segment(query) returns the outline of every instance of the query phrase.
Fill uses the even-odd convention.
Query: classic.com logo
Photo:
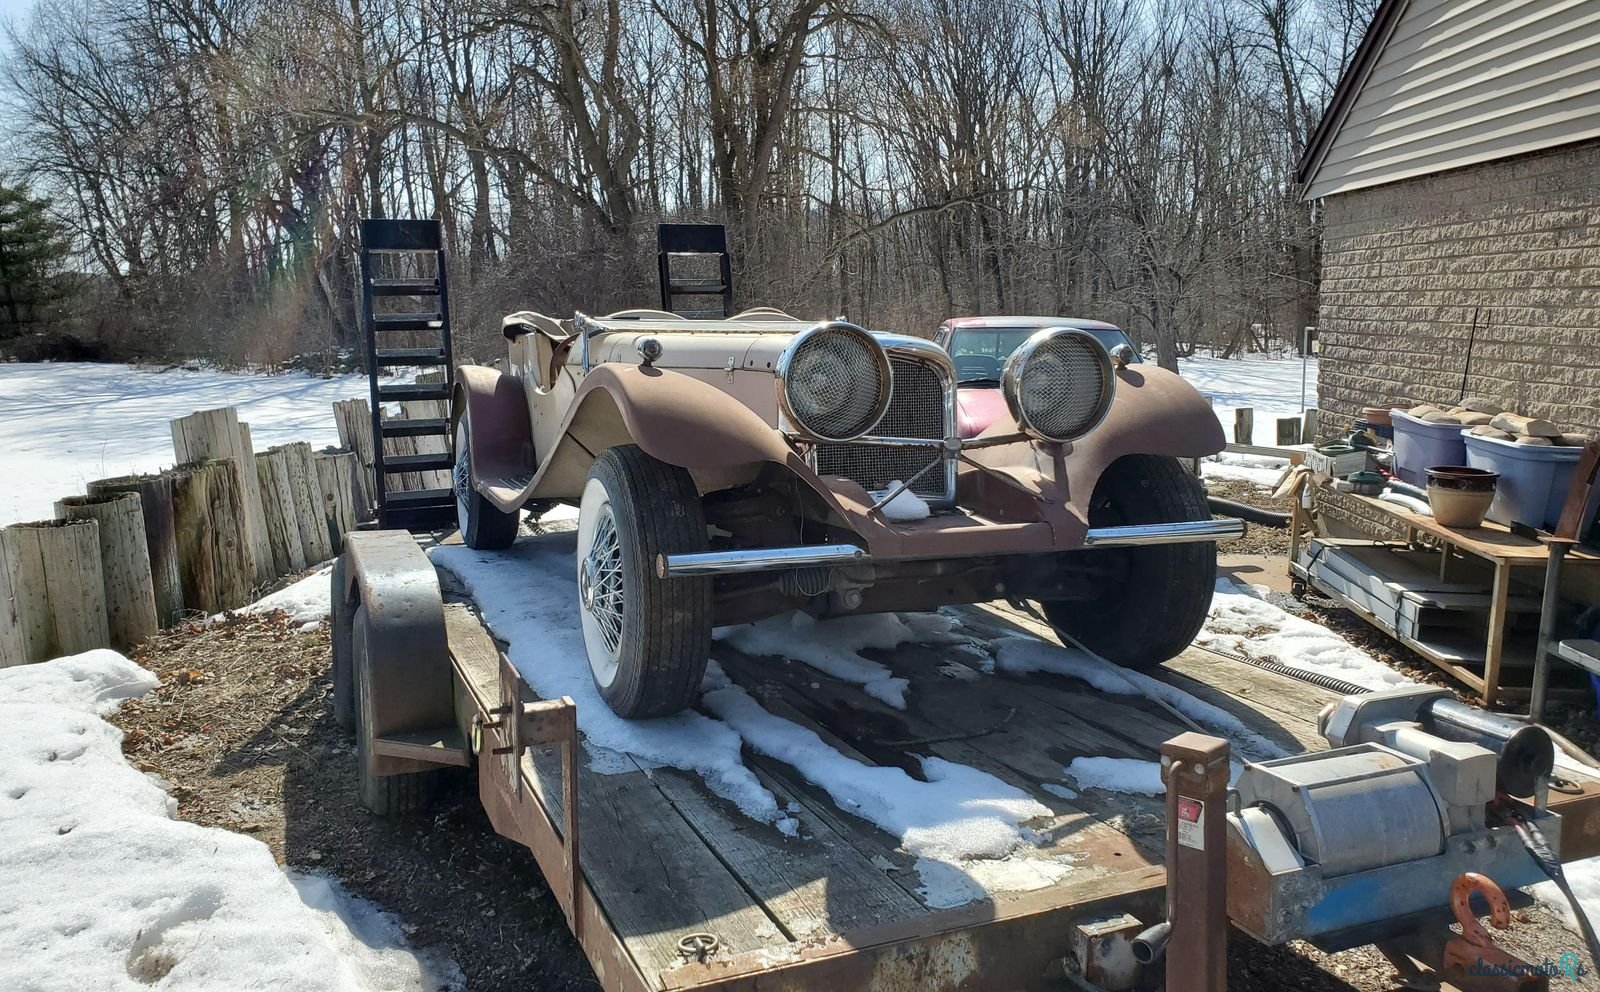
[[[1486,963],[1481,956],[1468,969],[1469,975],[1476,977],[1508,977],[1519,978],[1534,977],[1575,979],[1588,974],[1588,969],[1584,967],[1576,953],[1570,951],[1562,954],[1556,962],[1546,959],[1536,964],[1519,962],[1507,964],[1503,963]]]

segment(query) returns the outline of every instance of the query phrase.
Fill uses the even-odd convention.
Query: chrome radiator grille
[[[925,363],[891,356],[893,379],[893,396],[887,412],[870,434],[883,436],[941,439],[945,436],[945,391],[939,374]],[[817,472],[821,475],[844,476],[872,491],[882,491],[894,480],[907,480],[936,456],[938,450],[930,448],[897,448],[847,444],[819,444],[815,450]],[[942,466],[931,469],[913,484],[912,491],[925,498],[939,499],[954,496],[946,490],[946,474]]]

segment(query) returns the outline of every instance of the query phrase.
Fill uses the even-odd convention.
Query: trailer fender
[[[524,488],[537,466],[527,403],[521,381],[487,366],[461,366],[456,369],[451,408],[452,438],[463,415],[467,416],[469,424],[468,443],[473,487],[499,505],[496,493],[503,497],[512,497]],[[509,511],[522,502],[518,499],[513,505],[500,507]]]
[[[333,572],[334,678],[336,696],[342,681],[348,687],[351,711],[360,705],[359,673],[353,671],[349,641],[362,606],[371,677],[365,688],[370,694],[373,737],[411,733],[455,725],[452,667],[448,655],[441,590],[431,562],[409,533],[402,531],[351,532]],[[422,771],[437,766],[412,759],[378,755],[374,770],[380,776]]]
[[[591,369],[581,384],[562,427],[561,438],[545,465],[519,498],[504,503],[488,490],[484,494],[507,511],[530,497],[575,498],[580,495],[590,466],[601,451],[631,442],[662,462],[688,469],[699,479],[725,475],[730,471],[767,462],[788,463],[794,454],[781,434],[742,402],[709,384],[672,370],[607,362]]]

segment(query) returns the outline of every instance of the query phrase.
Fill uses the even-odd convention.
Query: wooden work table
[[[1548,546],[1539,540],[1515,534],[1503,525],[1486,520],[1481,527],[1460,529],[1443,526],[1431,517],[1412,512],[1401,505],[1370,497],[1352,496],[1405,530],[1404,544],[1374,540],[1373,546],[1413,548],[1430,543],[1439,549],[1438,577],[1442,582],[1466,569],[1461,557],[1476,558],[1488,564],[1491,573],[1487,589],[1487,633],[1481,671],[1429,649],[1429,645],[1401,636],[1401,641],[1478,692],[1487,707],[1503,696],[1527,696],[1525,688],[1500,686],[1513,573],[1523,569],[1533,584],[1540,583],[1549,558]],[[1600,554],[1577,548],[1567,555],[1566,566],[1574,570],[1600,566]],[[1297,506],[1290,557],[1298,562],[1302,529],[1311,523]],[[1351,609],[1387,631],[1389,626],[1353,604]]]

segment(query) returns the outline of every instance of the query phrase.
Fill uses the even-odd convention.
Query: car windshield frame
[[[1008,356],[1033,335],[1046,328],[1033,326],[976,326],[953,328],[948,339],[947,350],[955,367],[958,385],[972,385],[999,384],[1001,372]],[[1119,344],[1128,344],[1131,349],[1133,344],[1123,330],[1113,327],[1080,328],[1065,322],[1057,326],[1084,331],[1092,335],[1109,350]],[[994,359],[993,371],[969,369],[963,373],[961,357]],[[967,342],[980,337],[986,337],[993,343],[993,347],[963,352],[959,349],[965,338]],[[1133,363],[1140,362],[1138,351],[1134,349]]]

